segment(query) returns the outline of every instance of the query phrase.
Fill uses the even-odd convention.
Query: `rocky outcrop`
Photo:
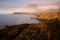
[[[37,19],[52,19],[60,17],[60,14],[59,16],[60,12],[40,12],[42,13],[38,13],[34,14],[37,16]]]

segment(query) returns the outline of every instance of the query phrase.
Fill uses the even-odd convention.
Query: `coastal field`
[[[36,15],[38,19],[52,19],[56,18],[60,19],[60,12],[38,12],[34,14]]]
[[[38,24],[37,23],[35,24],[18,24],[10,26],[11,25],[5,25],[3,29],[0,30],[0,40],[59,40],[60,38],[59,34],[60,36],[60,12],[48,12],[46,13],[42,12],[44,13],[34,14],[35,15],[38,17],[35,19],[42,20],[42,22]]]

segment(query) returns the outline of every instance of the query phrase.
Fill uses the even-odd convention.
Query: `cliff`
[[[0,40],[59,40],[60,38],[59,34],[60,36],[60,27],[58,25],[58,20],[56,19],[52,19],[54,20],[47,20],[49,21],[45,20],[47,21],[40,24],[24,24],[14,25],[10,26],[6,25],[4,29],[0,30]]]
[[[56,19],[60,20],[60,12],[43,12],[31,13],[25,13],[17,12],[12,13],[15,14],[29,14],[36,15],[37,19],[49,19],[47,20],[52,19],[58,18]]]
[[[47,20],[51,19],[58,18],[60,19],[60,12],[42,12],[34,14],[37,16],[37,19],[49,19]]]
[[[29,13],[19,12],[15,12],[12,14],[32,14],[34,13]]]

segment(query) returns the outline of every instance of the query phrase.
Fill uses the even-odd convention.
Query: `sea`
[[[31,23],[40,23],[40,21],[36,19],[34,19],[34,18],[36,18],[36,16],[32,14],[0,14],[0,29],[4,28],[5,25],[10,25],[11,26],[11,25],[17,25],[17,24],[25,24],[26,22],[27,24],[31,24]],[[33,19],[32,19],[33,18]]]

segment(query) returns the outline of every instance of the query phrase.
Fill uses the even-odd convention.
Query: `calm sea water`
[[[30,19],[32,18],[36,18],[36,16],[31,14],[0,14],[0,29],[4,27],[4,25],[13,25],[18,24],[29,23],[29,24],[32,23],[41,23],[39,21],[35,19]]]

